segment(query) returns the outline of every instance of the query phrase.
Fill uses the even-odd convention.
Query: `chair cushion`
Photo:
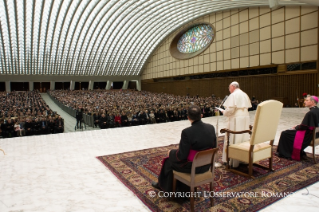
[[[196,184],[203,181],[207,180],[213,177],[211,171],[207,171],[207,172],[200,174],[195,174],[195,184]],[[185,180],[190,183],[191,179],[191,174],[187,173],[183,173],[179,172],[173,170],[173,173],[174,175],[179,177]]]
[[[246,141],[248,142],[239,143],[229,146],[229,157],[235,159],[248,163],[249,163],[249,157],[250,141]],[[270,146],[268,142],[266,143],[261,143],[257,144],[254,146],[253,155],[253,162],[256,162],[263,159],[270,158],[271,156],[271,144]]]
[[[229,148],[235,148],[249,151],[250,147],[250,141],[246,141],[248,142],[244,142],[230,145]],[[261,150],[265,148],[269,148],[270,147],[269,143],[258,143],[260,144],[256,144],[255,143],[253,152],[256,152]]]

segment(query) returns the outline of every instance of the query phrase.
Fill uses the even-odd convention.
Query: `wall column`
[[[129,81],[128,80],[124,80],[123,84],[122,89],[127,89],[129,84]]]
[[[54,81],[50,81],[50,90],[55,90],[55,82]]]
[[[112,81],[108,80],[107,83],[105,90],[106,88],[106,90],[110,90],[112,85]]]
[[[136,89],[139,91],[141,91],[141,80],[136,80]]]
[[[74,90],[75,86],[75,81],[71,80],[70,83],[70,90]]]
[[[5,81],[5,84],[6,92],[11,92],[11,82],[9,81]]]
[[[33,82],[29,82],[29,91],[33,91],[34,89],[34,83]]]
[[[95,81],[90,80],[89,83],[88,90],[93,90],[94,82]]]

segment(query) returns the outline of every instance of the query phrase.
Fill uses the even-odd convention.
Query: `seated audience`
[[[0,117],[3,121],[3,124],[1,124],[1,133],[3,137],[11,137],[27,135],[34,135],[47,134],[51,132],[42,130],[40,120],[44,120],[45,121],[55,117],[56,115],[49,107],[42,98],[39,92],[36,90],[27,92],[23,91],[19,92],[15,91],[11,92],[0,92]]]
[[[199,95],[191,97],[190,95],[184,96],[179,96],[163,93],[153,93],[144,91],[124,90],[71,90],[67,91],[63,90],[48,91],[52,97],[66,106],[75,110],[82,106],[83,110],[83,113],[91,116],[95,127],[99,126],[103,129],[110,127],[135,126],[153,123],[162,123],[174,121],[187,120],[187,108],[191,105],[196,105],[200,107],[204,117],[216,116],[213,109],[223,101],[218,97],[213,96],[209,97],[200,97]],[[103,112],[108,121],[103,124],[100,123]],[[123,122],[122,118],[123,118],[128,120]],[[148,111],[153,111],[152,115]]]

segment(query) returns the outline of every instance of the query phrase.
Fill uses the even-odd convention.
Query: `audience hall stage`
[[[0,147],[6,151],[5,157],[0,151],[0,212],[13,211],[42,211],[150,211],[147,207],[98,160],[96,156],[106,155],[174,144],[179,142],[181,130],[191,125],[188,120],[176,122],[120,128],[92,131],[75,132],[27,137],[20,137],[0,140]],[[309,192],[305,189],[298,191],[292,196],[287,197],[267,207],[262,211],[317,211],[319,199],[313,195],[319,196],[319,182],[308,187],[310,195],[303,195]],[[281,131],[300,123],[308,108],[284,108],[282,114],[276,137],[275,144],[277,144]],[[203,118],[204,122],[212,124],[216,127],[218,117]],[[225,117],[219,117],[219,129],[225,128]],[[250,112],[252,125],[255,112]],[[307,147],[306,151],[311,152],[311,148]],[[319,153],[319,147],[315,150]]]

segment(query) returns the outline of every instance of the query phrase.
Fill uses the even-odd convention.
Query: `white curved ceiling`
[[[113,75],[139,75],[145,62],[157,45],[167,36],[176,29],[190,21],[209,13],[226,9],[253,6],[264,6],[269,4],[267,0],[91,0],[0,0],[0,74],[21,74],[72,75],[108,76]],[[281,5],[300,4],[295,1],[279,1]]]

